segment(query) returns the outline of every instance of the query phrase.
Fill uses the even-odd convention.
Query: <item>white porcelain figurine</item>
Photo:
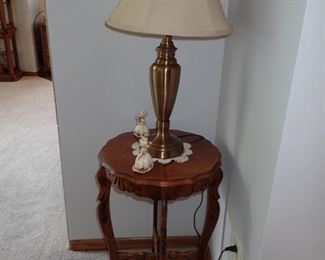
[[[145,123],[145,119],[147,116],[147,111],[142,111],[138,113],[137,114],[135,118],[136,120],[136,125],[134,130],[133,132],[136,137],[141,138],[143,136],[147,136],[149,134],[149,130]]]
[[[139,155],[136,157],[135,162],[132,168],[133,170],[134,171],[140,173],[145,173],[151,170],[152,169],[154,164],[151,155],[147,152],[149,142],[147,136],[142,136],[139,141],[140,151]]]

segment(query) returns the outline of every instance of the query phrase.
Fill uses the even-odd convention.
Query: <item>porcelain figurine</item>
[[[148,152],[148,144],[149,144],[147,136],[142,136],[139,141],[140,151],[139,155],[136,157],[135,162],[132,168],[134,172],[143,173],[149,172],[152,169],[154,164],[151,156]]]
[[[135,118],[136,120],[136,125],[134,130],[133,132],[136,137],[141,138],[143,136],[148,136],[149,134],[149,130],[145,123],[145,119],[147,116],[147,111],[142,111],[138,113],[137,114]]]

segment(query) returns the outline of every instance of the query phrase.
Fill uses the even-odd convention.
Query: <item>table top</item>
[[[131,145],[138,140],[132,132],[124,133],[108,141],[99,154],[100,163],[106,168],[107,175],[113,183],[117,185],[120,190],[125,190],[140,196],[160,199],[163,196],[167,196],[167,199],[173,199],[177,197],[190,195],[194,192],[205,189],[208,180],[212,174],[217,172],[221,164],[221,155],[217,148],[209,141],[198,135],[176,130],[170,131],[184,142],[191,143],[193,154],[189,156],[189,160],[183,163],[173,162],[165,165],[155,162],[153,169],[145,174],[140,174],[132,171],[132,167],[136,158],[132,153]]]

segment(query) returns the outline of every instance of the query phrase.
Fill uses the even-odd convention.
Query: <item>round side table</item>
[[[145,174],[133,173],[132,168],[135,158],[132,154],[132,150],[131,145],[137,140],[131,132],[122,134],[108,141],[99,154],[100,167],[97,174],[97,178],[100,189],[98,199],[100,201],[97,210],[99,222],[105,238],[105,242],[109,250],[110,260],[143,259],[158,259],[162,260],[169,259],[197,259],[202,260],[207,259],[208,243],[219,217],[218,188],[222,179],[221,162],[221,156],[219,151],[212,143],[200,136],[193,134],[175,130],[172,132],[184,142],[191,143],[193,154],[189,156],[189,160],[184,163],[173,162],[166,165],[163,165],[156,162],[154,168],[149,172]],[[153,223],[152,252],[137,252],[131,253],[119,252],[117,246],[112,226],[109,203],[111,184],[121,191],[125,191],[141,197],[149,198],[153,200]],[[197,250],[184,252],[167,252],[166,244],[167,238],[167,209],[168,201],[182,197],[186,197],[207,189],[207,205],[204,225],[198,244]]]

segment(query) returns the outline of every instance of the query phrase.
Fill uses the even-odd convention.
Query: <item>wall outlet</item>
[[[238,235],[237,233],[235,236],[235,243],[237,247],[237,252],[234,257],[233,260],[243,260],[243,256],[242,245]]]

